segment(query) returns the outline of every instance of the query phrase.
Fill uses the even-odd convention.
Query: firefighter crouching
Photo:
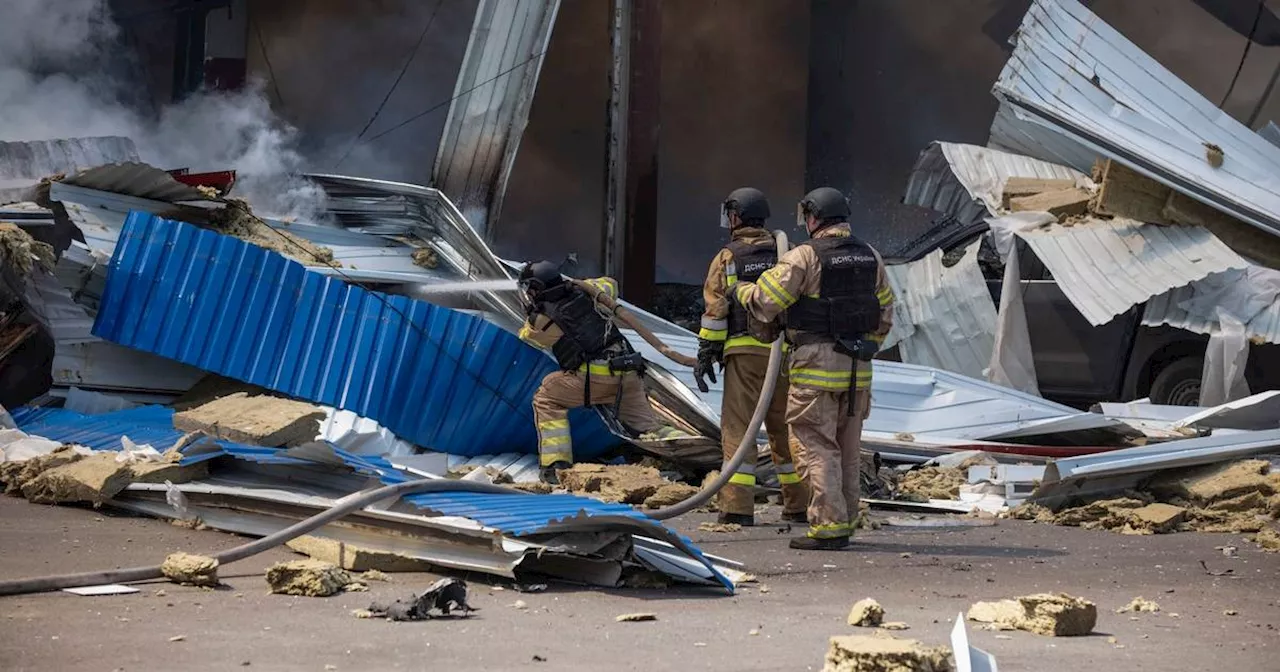
[[[730,230],[731,242],[712,259],[703,290],[705,309],[700,323],[698,361],[694,374],[700,389],[707,392],[704,376],[716,382],[713,365],[719,363],[725,378],[721,416],[722,455],[727,462],[737,450],[753,414],[767,374],[770,343],[781,334],[776,322],[750,324],[745,310],[727,298],[736,283],[754,281],[777,261],[775,241],[764,225],[771,213],[765,195],[757,189],[747,187],[734,190],[721,205],[720,226]],[[773,460],[782,492],[784,521],[805,523],[809,494],[794,464],[786,418],[788,383],[785,373],[778,379],[765,421]],[[754,526],[754,494],[756,461],[753,455],[745,460],[718,495],[719,522]]]
[[[556,264],[546,261],[528,263],[522,270],[518,280],[527,318],[519,332],[520,338],[540,348],[550,350],[561,369],[544,377],[532,403],[539,440],[540,477],[543,482],[558,483],[557,472],[574,464],[568,410],[582,406],[604,405],[613,407],[619,420],[630,430],[642,434],[654,434],[661,438],[684,436],[682,432],[659,422],[648,400],[642,379],[644,359],[635,352],[604,310],[589,294],[565,279]],[[585,281],[612,298],[617,298],[617,284],[612,278],[603,277]]]
[[[790,387],[787,414],[793,436],[800,448],[800,470],[811,491],[808,535],[791,540],[790,547],[805,550],[837,550],[847,547],[859,514],[860,488],[860,439],[862,424],[870,408],[871,360],[891,327],[893,298],[879,253],[852,235],[847,221],[851,210],[842,193],[826,186],[808,193],[798,206],[798,217],[812,238],[782,255],[777,265],[763,272],[755,283],[739,282],[732,296],[756,319],[769,322],[785,311],[788,342],[793,346],[790,355]]]

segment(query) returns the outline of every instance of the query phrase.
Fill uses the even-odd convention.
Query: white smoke
[[[120,31],[110,18],[106,0],[5,0],[0,15],[0,140],[14,141],[116,135],[133,138],[143,161],[164,169],[188,168],[193,172],[235,169],[239,178],[234,193],[249,200],[260,215],[314,221],[324,212],[324,193],[319,187],[297,176],[307,165],[297,148],[297,131],[274,115],[260,83],[252,83],[241,92],[201,92],[155,111],[128,95],[138,89],[119,73],[127,71],[124,46],[114,43]]]

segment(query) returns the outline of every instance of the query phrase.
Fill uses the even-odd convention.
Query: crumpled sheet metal
[[[115,252],[93,333],[101,338],[302,399],[355,412],[424,447],[462,455],[512,451],[536,452],[531,399],[543,376],[556,369],[551,360],[505,331],[476,317],[401,296],[384,296],[306,270],[301,264],[237,239],[144,213],[131,215]],[[618,444],[592,410],[580,409],[571,415],[575,453],[582,457],[596,456]]]

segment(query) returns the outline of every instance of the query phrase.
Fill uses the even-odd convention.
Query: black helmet
[[[810,214],[819,220],[847,221],[851,213],[848,201],[839,190],[829,187],[821,187],[810,191],[799,203],[799,213],[802,219]]]
[[[767,199],[762,191],[751,187],[743,187],[732,191],[722,203],[721,214],[721,226],[729,229],[728,212],[736,212],[743,221],[758,220],[764,221],[769,218],[771,213]]]
[[[535,299],[551,290],[563,287],[565,282],[558,265],[546,260],[527,263],[521,271],[518,280],[521,289],[528,298]]]

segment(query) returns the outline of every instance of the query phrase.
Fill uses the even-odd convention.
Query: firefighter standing
[[[764,225],[771,212],[764,194],[756,189],[747,187],[734,190],[721,205],[720,225],[730,230],[731,242],[713,258],[703,288],[705,309],[700,323],[698,359],[694,374],[700,389],[707,392],[704,376],[716,382],[713,365],[720,363],[724,377],[724,392],[721,413],[722,450],[726,462],[736,452],[750,421],[767,375],[769,344],[780,335],[776,322],[758,326],[749,334],[746,310],[729,300],[728,293],[736,283],[754,281],[777,261],[776,244]],[[773,460],[782,492],[784,521],[807,523],[808,492],[794,466],[786,421],[788,386],[785,373],[777,382],[765,421]],[[719,522],[754,526],[755,459],[753,455],[744,462],[719,493]]]
[[[790,547],[805,550],[838,550],[847,547],[859,514],[860,488],[860,439],[862,423],[870,408],[871,360],[891,325],[893,297],[879,253],[852,235],[848,223],[849,203],[839,191],[825,186],[808,193],[798,206],[798,216],[812,239],[783,254],[777,265],[763,272],[756,283],[739,282],[732,296],[758,320],[769,322],[785,310],[788,340],[793,346],[790,357],[790,392],[786,417],[799,447],[801,472],[811,489],[807,536],[791,540]]]
[[[526,308],[526,320],[519,332],[520,338],[540,348],[549,349],[561,369],[545,376],[532,401],[539,440],[541,481],[558,483],[557,471],[572,466],[573,458],[568,411],[580,406],[609,405],[614,407],[619,420],[629,429],[642,434],[653,433],[662,439],[684,434],[659,422],[650,406],[642,380],[644,360],[631,346],[592,296],[563,277],[557,265],[545,260],[525,265],[519,277],[522,298]],[[584,281],[611,298],[617,298],[617,284],[612,278],[603,277]]]

